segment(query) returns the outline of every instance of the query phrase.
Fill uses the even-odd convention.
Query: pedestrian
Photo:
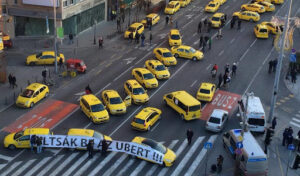
[[[272,72],[273,66],[273,60],[270,60],[268,64],[269,64],[268,73],[270,74]]]
[[[198,24],[198,28],[197,32],[200,33],[201,33],[202,27],[202,22],[200,20]]]
[[[278,61],[276,58],[273,62],[273,72],[276,72],[277,65]]]
[[[238,28],[236,29],[240,30],[241,28],[241,24],[242,22],[239,18],[238,20]]]
[[[223,86],[226,87],[228,78],[228,73],[226,71],[225,74],[223,76]]]
[[[225,73],[228,74],[230,73],[230,67],[228,63],[227,63],[225,67]]]
[[[47,83],[46,77],[47,79],[47,70],[44,66],[44,70],[42,71],[43,83],[47,84],[45,83]]]
[[[209,47],[209,51],[211,48],[212,41],[210,36],[208,41]]]
[[[220,26],[222,29],[225,25],[225,19],[221,19],[221,26]]]
[[[34,134],[35,135],[31,135],[30,142],[31,152],[34,152],[34,148],[36,144],[36,135]]]
[[[188,145],[190,145],[192,141],[193,133],[194,132],[190,129],[188,129],[186,135],[187,135]]]
[[[99,45],[99,49],[103,47],[103,38],[104,37],[100,36],[98,41]]]
[[[16,80],[16,78],[13,74],[12,76],[12,85],[13,89],[15,87],[17,87]]]
[[[224,14],[224,20],[227,21],[227,14]]]
[[[122,13],[122,23],[124,23],[125,19],[125,13]]]
[[[284,133],[283,131],[283,135],[282,146],[285,146],[288,134],[288,128],[285,128]]]
[[[150,18],[147,18],[147,26],[151,32],[152,23]]]
[[[8,77],[9,84],[9,88],[11,88],[13,86],[12,81],[12,74],[10,73]]]
[[[232,18],[230,23],[230,27],[231,29],[234,28],[235,22],[234,18]]]
[[[293,135],[293,131],[292,127],[289,127],[288,130],[288,134]]]
[[[297,150],[300,151],[300,130],[299,130],[297,135],[298,137],[298,146]]]
[[[235,62],[234,62],[231,69],[232,70],[232,74],[230,75],[235,76],[236,74],[237,66]]]
[[[215,38],[219,39],[222,39],[222,28],[219,28],[218,30],[217,37]]]
[[[92,94],[92,91],[89,85],[89,83],[85,88],[85,93],[88,94]]]
[[[61,56],[59,59],[59,69],[60,71],[62,67],[64,70],[63,60]]]
[[[141,35],[141,47],[144,47],[145,36],[143,32]]]
[[[169,23],[169,16],[168,14],[165,18],[166,25],[170,24]]]
[[[202,35],[201,34],[199,43],[199,47],[200,49],[203,44],[203,41],[204,39]]]
[[[138,45],[139,43],[140,35],[137,31],[135,37],[135,41]]]
[[[89,159],[93,158],[94,143],[94,141],[93,140],[89,140],[88,144],[87,145],[88,154],[88,158],[91,158]]]
[[[206,35],[204,38],[204,40],[207,44],[209,39],[209,38],[210,37]]]
[[[274,117],[272,121],[272,129],[274,130],[277,124],[277,117]]]
[[[38,154],[42,152],[42,137],[40,137],[36,136],[36,139],[37,151]]]
[[[205,18],[204,23],[205,27],[206,26],[208,25],[208,21],[207,18]]]
[[[150,46],[152,43],[152,33],[150,31],[149,41],[150,39]]]
[[[69,44],[73,44],[73,34],[71,32],[69,35]]]
[[[132,31],[129,35],[129,40],[131,44],[133,40],[133,34]]]
[[[218,87],[219,89],[221,85],[223,80],[222,73],[219,73],[218,80]]]
[[[101,140],[102,148],[101,152],[102,156],[106,156],[107,152],[108,146],[105,139],[103,138],[102,142]]]
[[[203,45],[202,50],[203,54],[205,52],[206,42],[204,41],[202,45]]]
[[[222,155],[219,155],[217,159],[217,170],[219,174],[222,170],[222,168],[224,157]]]
[[[212,77],[214,80],[217,74],[218,67],[217,64],[214,64],[214,65],[211,71]]]
[[[288,134],[287,139],[287,147],[291,144],[293,143],[293,136],[290,134]]]
[[[291,74],[291,79],[292,83],[296,83],[296,82],[297,76],[296,78],[297,74],[297,71],[294,69],[292,69]]]
[[[169,19],[171,26],[173,25],[173,17],[171,15]]]

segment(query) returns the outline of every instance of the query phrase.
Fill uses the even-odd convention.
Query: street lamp
[[[57,1],[55,0],[53,0],[53,5],[54,21],[54,49],[55,65],[55,73],[57,74],[58,71],[57,66],[57,51],[56,38],[56,34],[57,36],[56,31],[56,8],[55,4],[57,4]]]
[[[92,44],[96,45],[96,22],[97,22],[95,18],[94,21],[94,43]]]

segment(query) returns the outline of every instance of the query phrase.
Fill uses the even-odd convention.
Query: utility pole
[[[292,0],[288,1],[290,3],[289,6],[289,10],[287,15],[286,15],[284,28],[283,35],[280,37],[282,38],[280,44],[280,53],[278,62],[276,70],[274,83],[273,92],[271,100],[271,104],[270,111],[268,119],[268,121],[266,122],[271,123],[271,120],[272,122],[274,112],[275,104],[277,98],[279,83],[280,75],[282,64],[283,57],[284,51],[284,47],[286,43],[287,34],[289,26],[289,21],[291,10]]]
[[[54,21],[54,51],[55,57],[54,55],[55,59],[55,71],[56,75],[58,73],[57,64],[57,50],[56,39],[57,35],[56,30],[56,8],[57,0],[53,0],[53,5]]]

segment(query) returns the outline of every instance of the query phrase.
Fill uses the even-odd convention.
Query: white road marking
[[[36,175],[42,176],[46,174],[56,163],[57,165],[57,162],[61,160],[64,156],[65,155],[60,155],[58,156],[53,160],[49,163],[48,163],[46,167],[42,169],[40,173],[39,173]],[[41,166],[40,163],[39,166]]]
[[[0,154],[0,158],[8,161],[12,160],[14,157],[12,157]]]
[[[180,173],[187,163],[191,158],[196,151],[196,150],[201,143],[204,138],[205,137],[198,137],[196,141],[195,141],[190,149],[186,154],[179,164],[176,168],[171,175],[171,176],[175,176],[180,175]]]
[[[26,169],[34,162],[37,160],[35,159],[31,159],[33,160],[25,161],[27,162],[23,165],[15,172],[14,172],[13,176],[14,175],[16,176],[20,174]]]
[[[185,176],[193,175],[194,171],[198,168],[196,167],[199,167],[201,162],[208,151],[208,149],[204,149],[204,147],[194,160],[192,164],[189,168],[185,174]],[[206,142],[209,142],[213,144],[218,136],[219,135],[212,135],[214,136],[210,136],[209,140]]]
[[[193,87],[197,81],[196,79],[191,85],[190,87]]]
[[[94,94],[96,95],[100,94],[104,89],[110,85],[112,84],[110,83],[109,83],[97,92]]]
[[[107,156],[106,156],[104,160],[103,160],[96,166],[95,167],[89,175],[97,175],[97,174],[105,165],[106,164],[119,152],[112,152]]]
[[[206,68],[206,70],[209,70],[212,64],[209,64]]]
[[[76,152],[78,153],[72,153],[66,160],[65,159],[63,163],[59,164],[59,166],[54,170],[53,171],[50,175],[50,176],[54,176],[56,175],[64,169],[74,158],[80,154],[80,152]]]
[[[88,155],[88,152],[87,152],[77,160],[76,161],[76,162],[71,164],[73,165],[67,169],[68,170],[61,175],[65,175],[63,176],[67,175],[71,175],[71,174],[75,169],[79,167],[84,168],[82,164],[83,161],[87,159]]]
[[[224,50],[223,50],[217,55],[220,56],[224,53]]]
[[[300,124],[294,123],[295,122],[290,122],[290,124],[299,128],[300,128]]]
[[[85,163],[82,165],[80,165],[81,168],[74,174],[77,175],[84,175],[83,172],[86,171],[87,167],[88,169],[90,165],[94,163],[93,162],[99,158],[100,156],[101,155],[96,155],[91,159],[90,159]]]
[[[144,160],[139,163],[139,164],[130,175],[131,176],[137,176],[142,169],[144,168],[147,163],[148,162]]]
[[[118,176],[123,176],[127,169],[129,169],[131,165],[135,162],[135,159],[130,159],[127,163],[117,175]]]
[[[225,11],[228,7],[229,9],[229,5],[228,5],[224,8]]]
[[[125,71],[122,73],[117,77],[112,81],[114,81],[118,80],[120,77],[133,68],[133,66],[130,67]]]
[[[250,48],[254,45],[257,40],[256,38],[250,46]]]
[[[34,174],[32,173],[35,173],[38,169],[42,168],[40,167],[42,166],[49,161],[52,157],[48,157],[43,159],[39,162],[39,163],[29,170],[29,172],[28,172],[23,176],[30,176]]]
[[[191,20],[183,26],[182,25],[182,29],[183,29],[188,25],[194,21],[192,20]]]
[[[131,57],[124,59],[124,60],[128,61],[126,63],[127,65],[134,61],[136,58],[137,57]]]
[[[142,59],[138,60],[135,64],[136,65],[147,57],[149,57],[147,56],[151,54],[151,52],[148,52]]]
[[[300,123],[300,119],[294,118],[291,119],[294,121]]]
[[[295,114],[296,117],[300,117],[300,114]]]
[[[122,154],[122,156],[116,161],[114,163],[103,175],[104,176],[110,176],[117,167],[130,155],[126,154]]]
[[[235,38],[233,38],[230,42],[231,45],[235,40]]]
[[[243,59],[249,51],[249,47],[244,53],[240,59],[239,61],[242,61]]]
[[[14,163],[6,170],[4,171],[6,172],[2,173],[3,176],[7,175],[9,173],[17,167],[23,162],[21,161],[19,161]]]
[[[197,33],[195,33],[194,32],[193,37],[197,35]]]
[[[151,132],[155,130],[158,125],[159,125],[160,121],[158,122],[154,125],[155,126],[151,128]]]

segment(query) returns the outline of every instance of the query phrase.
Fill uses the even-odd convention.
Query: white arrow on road
[[[127,61],[126,65],[127,64],[130,64],[132,61],[136,59],[136,57],[129,57],[131,58],[123,59]]]
[[[190,15],[184,15],[188,18],[186,19],[189,19],[193,17],[193,14],[188,14]]]
[[[158,35],[160,39],[164,39],[167,35],[168,34],[163,34],[165,33],[161,34]]]
[[[79,96],[81,96],[87,93],[84,91],[80,92],[73,95]]]

